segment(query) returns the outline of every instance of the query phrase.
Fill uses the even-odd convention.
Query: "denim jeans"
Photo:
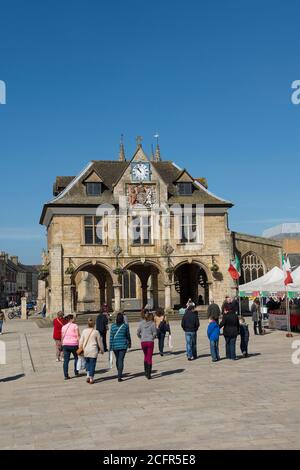
[[[186,343],[186,347],[187,357],[196,359],[197,357],[197,333],[195,332],[187,332],[185,333]]]
[[[3,320],[0,320],[0,333],[2,333],[3,324]]]
[[[241,338],[240,348],[242,353],[244,353],[248,354],[248,341],[244,341],[246,340],[243,338]]]
[[[86,365],[86,369],[88,377],[93,378],[95,373],[95,370],[96,366],[97,358],[95,358],[85,357]]]
[[[226,344],[226,358],[229,359],[236,359],[236,337],[230,337],[226,336],[225,338]]]
[[[158,343],[159,349],[160,354],[163,354],[164,350],[164,346],[165,338],[166,334],[159,331],[157,335],[158,339]]]
[[[215,361],[220,360],[219,351],[219,341],[212,341],[211,339],[210,344],[210,349],[212,360]]]
[[[123,371],[124,367],[124,360],[127,350],[125,349],[121,349],[123,350],[115,350],[114,352],[116,360],[116,365],[118,373],[118,378],[122,378]]]
[[[63,368],[65,378],[69,376],[68,375],[69,363],[71,354],[73,354],[74,360],[74,371],[75,375],[78,375],[77,366],[78,356],[76,352],[78,348],[78,346],[63,346],[64,357],[64,361]]]

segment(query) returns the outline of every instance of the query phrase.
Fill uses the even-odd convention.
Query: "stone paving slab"
[[[207,322],[202,320],[198,340],[198,360],[191,362],[186,361],[183,334],[178,323],[172,323],[172,335],[175,348],[172,355],[168,351],[164,358],[155,353],[153,380],[147,381],[143,375],[143,358],[135,332],[136,326],[130,325],[134,348],[126,355],[124,383],[117,383],[115,369],[107,370],[107,355],[99,357],[95,386],[86,384],[84,376],[63,381],[62,364],[55,362],[55,351],[51,329],[39,329],[34,322],[15,319],[5,323],[6,332],[1,338],[7,345],[7,364],[0,367],[1,392],[0,397],[0,449],[171,449],[300,449],[299,427],[300,423],[299,404],[300,366],[293,365],[291,361],[293,339],[300,339],[299,335],[294,338],[286,338],[284,332],[272,332],[264,336],[250,336],[250,358],[234,361],[223,360],[218,363],[211,362],[206,334]],[[224,339],[220,339],[220,350],[224,357]],[[70,369],[71,375],[73,365],[71,361]]]

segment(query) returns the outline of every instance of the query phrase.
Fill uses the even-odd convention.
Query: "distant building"
[[[263,236],[270,239],[281,241],[283,248],[283,252],[288,255],[291,263],[292,267],[296,267],[300,266],[300,223],[284,223],[271,228],[267,229],[263,232]]]
[[[4,252],[0,252],[0,308],[6,307],[11,301],[19,303],[22,296],[26,296],[29,300],[33,300],[37,299],[38,291],[38,268],[35,266],[27,266],[20,263],[17,256],[11,256]]]

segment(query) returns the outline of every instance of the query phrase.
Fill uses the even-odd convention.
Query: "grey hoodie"
[[[138,327],[137,331],[137,335],[141,340],[143,342],[153,342],[157,334],[155,323],[151,321],[146,322],[146,320],[141,320]]]

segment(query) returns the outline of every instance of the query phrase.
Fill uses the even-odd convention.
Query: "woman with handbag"
[[[62,327],[61,333],[62,335],[62,344],[64,356],[64,361],[63,368],[65,380],[70,379],[68,372],[70,358],[71,354],[74,356],[74,372],[76,377],[80,374],[77,369],[77,365],[78,357],[77,352],[80,338],[80,334],[78,326],[75,322],[75,319],[73,315],[68,315],[68,323]]]
[[[129,326],[124,320],[124,316],[122,313],[118,313],[115,323],[111,326],[110,337],[110,355],[113,350],[116,360],[116,365],[118,373],[118,383],[123,381],[122,377],[124,366],[124,359],[128,348],[131,348],[131,338],[130,333]]]
[[[89,318],[87,328],[83,330],[80,340],[79,344],[79,348],[77,352],[78,355],[83,355],[85,360],[85,364],[87,375],[87,383],[94,384],[94,377],[97,359],[99,353],[104,354],[103,342],[100,335],[99,331],[95,329],[95,322],[93,318]]]

